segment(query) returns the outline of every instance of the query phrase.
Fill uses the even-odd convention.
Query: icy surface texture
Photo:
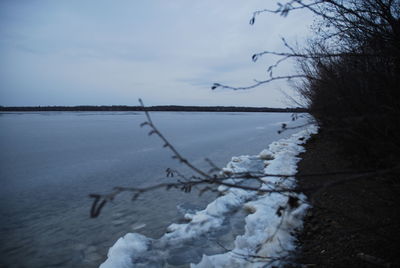
[[[297,205],[292,207],[288,203],[289,197],[305,201],[305,195],[289,192],[296,184],[294,176],[297,171],[298,154],[304,151],[303,145],[312,134],[317,133],[317,127],[311,126],[288,138],[271,143],[268,149],[263,150],[259,155],[234,157],[222,172],[233,176],[238,173],[263,174],[259,180],[263,182],[259,187],[266,192],[262,194],[256,192],[222,186],[217,189],[225,194],[211,202],[204,210],[186,214],[185,219],[189,222],[181,224],[171,224],[168,228],[168,232],[158,239],[151,239],[139,234],[134,233],[128,234],[118,240],[108,252],[108,259],[99,267],[104,268],[157,267],[180,265],[190,262],[192,268],[213,267],[261,267],[278,266],[284,263],[286,258],[295,248],[293,232],[302,227],[302,218],[308,207],[306,203],[299,201]],[[218,240],[233,212],[243,208],[247,212],[243,234],[235,237],[233,249],[221,254],[206,255],[207,242]],[[226,179],[227,183],[237,183],[244,180],[232,179]],[[274,175],[288,175],[283,177]]]

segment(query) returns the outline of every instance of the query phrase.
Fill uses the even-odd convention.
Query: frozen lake
[[[140,186],[158,183],[165,180],[165,168],[172,168],[187,172],[181,165],[171,158],[171,153],[162,147],[161,141],[156,137],[147,135],[148,130],[138,127],[146,119],[142,113],[126,112],[46,112],[42,113],[0,113],[0,237],[0,267],[96,267],[105,259],[108,249],[121,236],[128,232],[137,232],[153,238],[160,237],[170,223],[182,220],[182,211],[204,208],[214,197],[211,193],[200,198],[195,194],[187,194],[177,191],[158,191],[145,194],[138,200],[132,203],[127,195],[116,199],[113,204],[106,206],[98,219],[89,219],[91,201],[87,194],[111,192],[113,186]],[[200,167],[208,168],[203,158],[209,157],[219,166],[223,167],[229,162],[232,156],[257,154],[273,141],[288,136],[298,130],[276,134],[282,122],[290,121],[290,113],[200,113],[152,112],[152,117],[158,128],[184,156]]]

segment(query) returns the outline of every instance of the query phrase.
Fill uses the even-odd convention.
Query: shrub
[[[370,165],[379,166],[396,165],[400,154],[400,69],[399,64],[400,60],[399,31],[400,27],[399,10],[399,1],[391,1],[373,0],[363,1],[356,0],[352,1],[323,1],[323,5],[318,10],[321,14],[322,20],[318,29],[320,33],[311,43],[310,47],[299,61],[300,69],[305,78],[296,87],[306,102],[311,113],[325,132],[331,137],[341,143],[348,153],[354,155],[359,160]]]

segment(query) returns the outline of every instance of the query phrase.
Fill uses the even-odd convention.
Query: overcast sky
[[[185,105],[222,105],[288,107],[281,92],[289,89],[287,82],[277,82],[245,92],[222,90],[211,91],[210,87],[215,82],[238,86],[250,85],[254,79],[266,79],[266,67],[274,60],[266,57],[254,64],[251,60],[251,54],[265,50],[282,50],[281,36],[301,43],[309,33],[309,27],[312,22],[310,14],[298,11],[286,18],[271,14],[259,16],[254,27],[248,24],[254,10],[265,8],[276,8],[276,1],[246,0],[147,0],[92,1],[72,0],[59,1],[43,0],[0,0],[0,106],[39,105],[137,105],[139,96],[148,105],[172,104]],[[294,70],[286,64],[279,73],[284,74]]]

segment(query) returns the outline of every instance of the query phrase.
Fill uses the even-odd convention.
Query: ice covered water
[[[177,224],[173,223],[167,228],[168,232],[158,239],[154,239],[135,233],[129,233],[122,237],[110,248],[107,260],[99,268],[165,267],[169,265],[178,265],[191,263],[191,267],[208,268],[274,267],[284,265],[286,259],[295,248],[295,238],[292,234],[302,227],[302,219],[309,206],[304,195],[287,191],[295,187],[295,176],[297,168],[298,155],[306,149],[302,146],[312,133],[316,133],[317,129],[314,125],[309,127],[287,138],[272,143],[258,155],[234,157],[222,171],[232,175],[224,181],[230,184],[242,183],[246,178],[235,178],[235,174],[254,172],[258,174],[285,174],[290,177],[281,177],[272,175],[259,177],[261,184],[256,188],[274,192],[262,193],[222,185],[217,188],[224,194],[208,204],[205,209],[191,213],[185,214],[186,223]],[[247,211],[250,215],[241,215],[241,219],[245,220],[244,228],[238,228],[229,224],[236,218],[237,211]],[[227,246],[220,234],[233,234],[234,239],[228,240]],[[214,250],[211,246],[214,242],[221,246],[226,252],[222,253]],[[288,205],[290,198],[296,198],[299,203],[295,206]],[[275,191],[285,188],[285,194]],[[236,231],[244,229],[243,235]],[[234,241],[233,245],[228,243]]]
[[[0,247],[0,266],[15,267],[96,267],[105,260],[108,248],[127,232],[137,232],[152,238],[159,238],[172,222],[180,222],[185,211],[196,211],[202,209],[215,198],[211,193],[200,198],[194,194],[160,191],[149,193],[132,203],[128,195],[122,196],[106,207],[98,219],[90,219],[88,215],[90,206],[89,193],[107,193],[115,186],[136,186],[152,184],[165,180],[164,170],[169,167],[183,169],[180,165],[170,158],[170,154],[155,137],[148,137],[146,131],[138,126],[145,119],[141,113],[0,113],[0,211],[1,215],[0,232],[2,239]],[[292,133],[276,134],[281,122],[290,121],[290,114],[244,113],[151,113],[158,127],[180,152],[198,166],[207,167],[203,160],[207,156],[220,166],[224,166],[230,161],[232,156],[257,154],[270,143]],[[175,258],[172,263],[187,263],[181,259],[199,258],[199,247],[194,243],[186,246],[193,248],[193,252],[172,254]],[[229,215],[223,240],[232,240],[231,226],[240,226],[234,232],[240,232],[241,220],[235,221],[235,215]],[[201,242],[205,249],[221,248],[214,243],[205,246],[209,238]]]

